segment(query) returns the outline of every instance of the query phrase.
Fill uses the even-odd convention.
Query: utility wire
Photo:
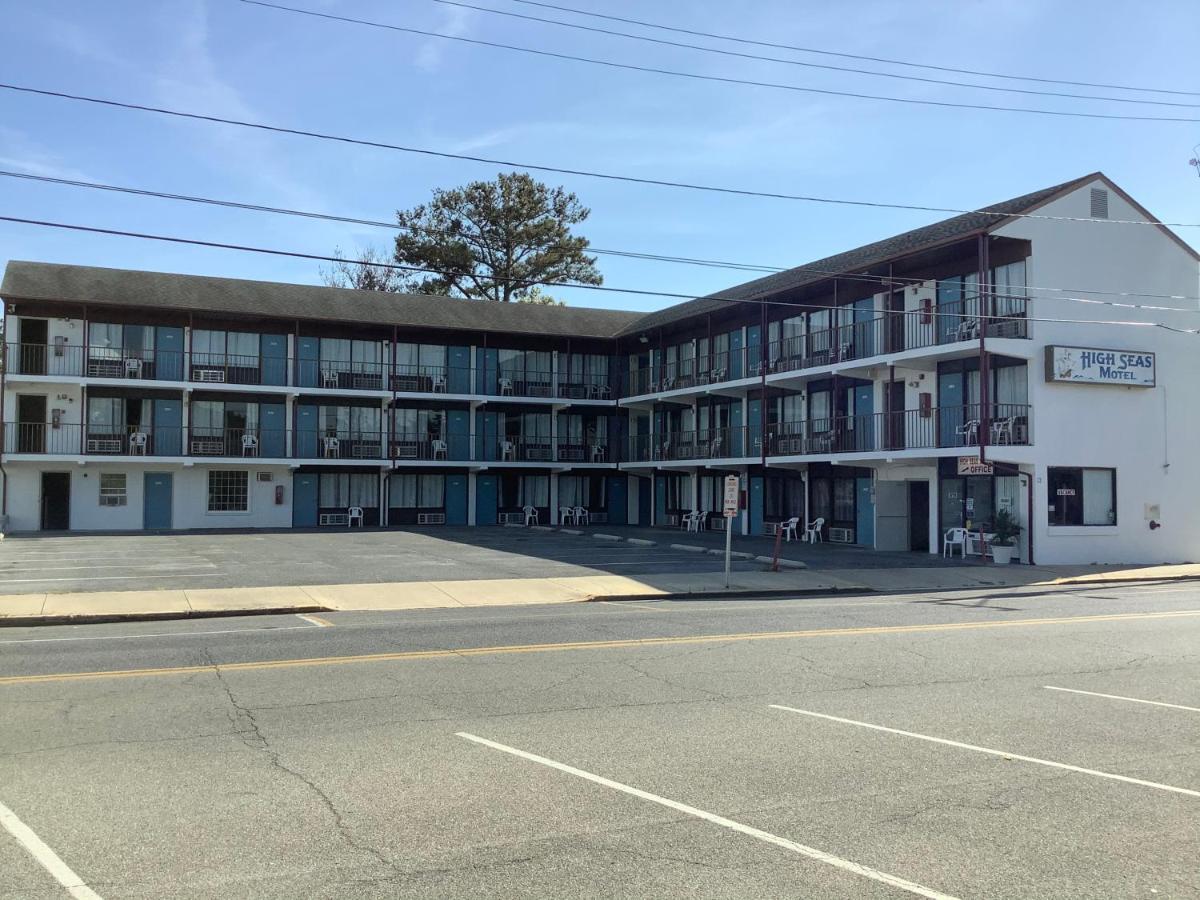
[[[0,82],[0,89],[33,95],[89,103],[101,106],[147,112],[173,117],[241,127],[263,131],[440,158],[454,159],[512,168],[643,185],[683,189],[741,196],[870,208],[898,209],[912,211],[990,216],[999,219],[1026,219],[1114,225],[1132,225],[1162,227],[1200,227],[1200,223],[1174,222],[1154,222],[1141,220],[1107,219],[968,209],[812,196],[681,182],[511,161],[400,145],[390,143],[185,111]]]
[[[724,49],[643,35],[477,5],[459,0],[430,0],[435,3],[502,16],[665,46],[694,50],[717,55],[831,71],[995,92],[1120,103],[1194,109],[1200,108],[1200,104],[1174,101],[1108,96],[982,84],[829,64],[812,62]]]
[[[1188,96],[1200,96],[1200,91],[1187,91],[1029,76],[928,64],[875,56],[848,53],[709,32],[628,18],[534,0],[511,0],[524,5],[542,8],[671,32],[732,42],[748,45],[900,66],[904,67],[991,78],[1085,87]]]
[[[122,237],[326,262],[345,262],[418,274],[451,276],[457,273],[417,266],[362,260],[344,260],[334,256],[180,237],[0,215],[0,221],[80,232]],[[517,283],[518,289],[536,286],[574,288],[594,291],[685,300],[703,299],[763,306],[779,306],[795,309],[806,304],[710,294],[700,298],[687,294],[632,288],[618,288],[574,283],[531,280]],[[997,321],[1031,321],[1078,325],[1100,325],[1154,327],[1178,333],[1199,334],[1199,329],[1184,329],[1158,322],[1066,319],[1060,318],[974,313],[956,313],[937,310],[921,310],[921,314],[946,318],[975,320],[982,318]],[[1083,303],[1133,309],[1161,310],[1176,313],[1182,311],[1168,307],[1139,306],[1078,298],[1057,298],[1075,300]]]
[[[1108,120],[1159,122],[1199,123],[1200,118],[1160,116],[1137,116],[1112,113],[1075,111],[968,103],[873,94],[736,78],[619,62],[497,42],[326,13],[257,0],[242,0],[243,3],[300,15],[462,43],[611,68],[681,78],[813,94],[945,108],[1011,112],[1037,115]]]
[[[45,183],[84,188],[243,210],[406,231],[453,238],[458,236],[444,230],[421,228],[385,221],[271,206],[102,183],[76,180],[0,169],[0,176]],[[898,285],[921,285],[932,279],[917,276],[897,275],[873,275],[865,272],[837,271],[804,265],[789,267],[772,266],[624,250],[602,249],[589,246],[587,252],[618,257],[771,274],[794,271],[826,276],[840,280],[866,282],[892,288]],[[1200,296],[1192,296],[1024,285],[1024,291],[1065,293],[1069,292],[1107,296],[1132,297],[1200,302]]]

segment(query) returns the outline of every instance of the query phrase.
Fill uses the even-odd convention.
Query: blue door
[[[760,476],[752,476],[749,480],[748,513],[749,517],[749,533],[753,535],[762,535],[764,528],[764,479]]]
[[[173,478],[172,473],[156,472],[145,472],[144,477],[143,493],[144,501],[144,530],[166,530],[172,528]]]
[[[763,451],[762,442],[762,420],[761,413],[762,403],[760,399],[750,399],[747,405],[747,448],[748,455],[761,456]]]
[[[470,392],[470,347],[453,346],[448,348],[448,363],[449,369],[447,381],[447,388],[450,393],[465,394]]]
[[[294,437],[295,445],[295,457],[302,459],[312,459],[317,457],[318,407],[301,405],[296,407],[297,423]]]
[[[479,348],[477,366],[477,393],[486,394],[491,394],[496,391],[498,374],[498,351],[494,349]]]
[[[608,524],[623,525],[627,523],[627,476],[618,474],[607,477],[607,504]]]
[[[308,387],[316,387],[319,383],[319,358],[320,348],[319,339],[314,337],[298,337],[297,342],[297,372],[296,382],[299,386]]]
[[[729,378],[734,379],[742,378],[745,373],[744,358],[742,342],[743,334],[740,328],[729,333],[730,358],[729,363]]]
[[[666,498],[666,480],[661,477],[655,477],[655,495],[656,503],[654,520],[656,525],[662,526],[667,524]]]
[[[637,477],[638,489],[638,525],[645,527],[651,525],[652,491],[651,479],[646,477]]]
[[[177,399],[157,399],[153,405],[153,440],[150,455],[163,456],[177,456],[181,454],[183,445],[182,426],[182,401]]]
[[[450,460],[466,460],[470,458],[470,427],[469,423],[470,415],[468,410],[452,410],[447,412],[447,455]]]
[[[283,458],[287,457],[286,446],[286,409],[284,404],[264,403],[260,405],[260,439],[259,456],[269,458]]]
[[[763,356],[761,344],[761,327],[757,325],[751,325],[746,328],[746,375],[753,376],[760,374],[759,365]]]
[[[446,476],[445,481],[446,525],[468,525],[468,478],[466,474],[453,474]]]
[[[293,527],[316,527],[318,520],[318,477],[316,473],[294,473],[293,478],[292,492],[293,520]]]
[[[956,429],[964,422],[963,405],[962,376],[958,373],[945,373],[938,376],[938,388],[939,447],[954,447],[963,443]]]
[[[283,335],[262,335],[260,340],[261,352],[261,379],[263,384],[272,385],[287,385],[287,338]]]
[[[160,326],[155,329],[154,379],[163,380],[183,380],[184,366],[183,354],[184,344],[183,328],[179,327]]]
[[[875,510],[871,487],[872,478],[866,477],[856,478],[857,503],[856,524],[856,545],[874,547],[875,537],[874,514]]]
[[[497,476],[490,474],[479,474],[476,479],[476,525],[497,525]]]
[[[874,390],[873,385],[859,385],[854,388],[854,406],[855,428],[854,448],[859,451],[870,451],[876,449],[877,445],[873,404]]]

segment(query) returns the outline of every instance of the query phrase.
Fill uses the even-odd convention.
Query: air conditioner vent
[[[266,471],[260,471],[256,473],[256,482],[273,482],[273,473]]]
[[[1108,208],[1109,193],[1106,189],[1093,188],[1090,192],[1090,214],[1092,218],[1101,219],[1107,219],[1109,215]]]

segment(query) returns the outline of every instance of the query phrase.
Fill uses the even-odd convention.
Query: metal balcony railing
[[[745,426],[659,433],[652,435],[632,435],[629,440],[629,462],[663,462],[717,459],[744,458],[751,452],[757,455],[758,449],[749,450],[748,430]]]
[[[286,430],[280,429],[206,427],[193,425],[189,430],[187,444],[187,455],[201,457],[288,458]]]

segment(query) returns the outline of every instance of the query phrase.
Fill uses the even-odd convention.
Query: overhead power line
[[[816,48],[710,32],[628,18],[534,0],[511,0],[524,5],[542,8],[698,37],[710,38],[754,46],[893,65],[910,68],[1000,79],[1073,86],[1186,96],[1200,96],[1200,91],[1189,91],[1041,77],[946,66]]]
[[[699,184],[521,162],[400,145],[391,143],[199,113],[1,82],[0,89],[40,96],[150,113],[190,120],[229,125],[275,133],[372,148],[441,158],[454,159],[498,166],[642,185],[673,188],[759,198],[860,207],[939,213],[963,214],[969,213],[993,217],[998,220],[1024,219],[1088,223],[1092,224],[1185,227],[1200,227],[1200,223],[1174,222],[1153,222],[1141,220],[1109,219],[997,211],[824,197]]]
[[[396,222],[278,207],[246,202],[158,191],[141,188],[78,180],[0,169],[0,176],[39,182],[219,207],[405,231],[438,236],[457,237],[449,232],[412,226],[403,226]],[[925,277],[900,275],[881,275],[843,270],[832,270],[806,265],[787,267],[668,255],[643,251],[604,249],[588,246],[587,253],[658,262],[666,262],[765,274],[776,274],[788,271],[797,271],[826,276],[834,279],[875,284],[885,288],[923,284],[931,280]],[[1025,291],[1090,294],[1095,295],[1190,301],[1200,302],[1200,296],[1193,296],[1111,291],[1065,287],[1044,287],[1025,285]]]
[[[242,0],[243,3],[299,15],[474,45],[616,69],[688,79],[812,94],[944,108],[1008,112],[1046,116],[1128,121],[1198,123],[1200,118],[1161,116],[1140,116],[1101,112],[1093,112],[993,105],[873,94],[736,78],[620,62],[431,31],[405,26],[325,13],[258,0]]]
[[[1008,86],[991,85],[822,63],[724,49],[621,31],[472,4],[458,0],[430,0],[435,3],[507,17],[659,45],[692,50],[729,57],[782,64],[800,67],[922,83],[996,92],[1038,96],[1193,109],[1200,108],[1200,104],[1174,101],[1097,95]]]
[[[334,256],[180,237],[1,215],[0,221],[80,232],[162,242],[317,261],[344,262],[412,273],[444,276],[457,274],[438,269],[366,260],[345,260]],[[978,319],[982,317],[997,321],[1017,320],[1079,325],[1100,325],[1154,327],[1180,333],[1199,334],[1199,329],[1184,329],[1159,322],[1068,319],[1061,318],[973,313],[956,313],[930,309],[929,316],[959,319]],[[684,300],[697,299],[694,295],[637,288],[621,288],[564,282],[530,280],[517,283],[520,289],[534,286],[557,287]],[[716,294],[705,295],[702,299],[765,306],[780,306],[794,309],[802,304]],[[1180,310],[1169,307],[1145,306],[1071,297],[1060,297],[1055,299],[1120,308],[1172,312],[1200,312]]]

